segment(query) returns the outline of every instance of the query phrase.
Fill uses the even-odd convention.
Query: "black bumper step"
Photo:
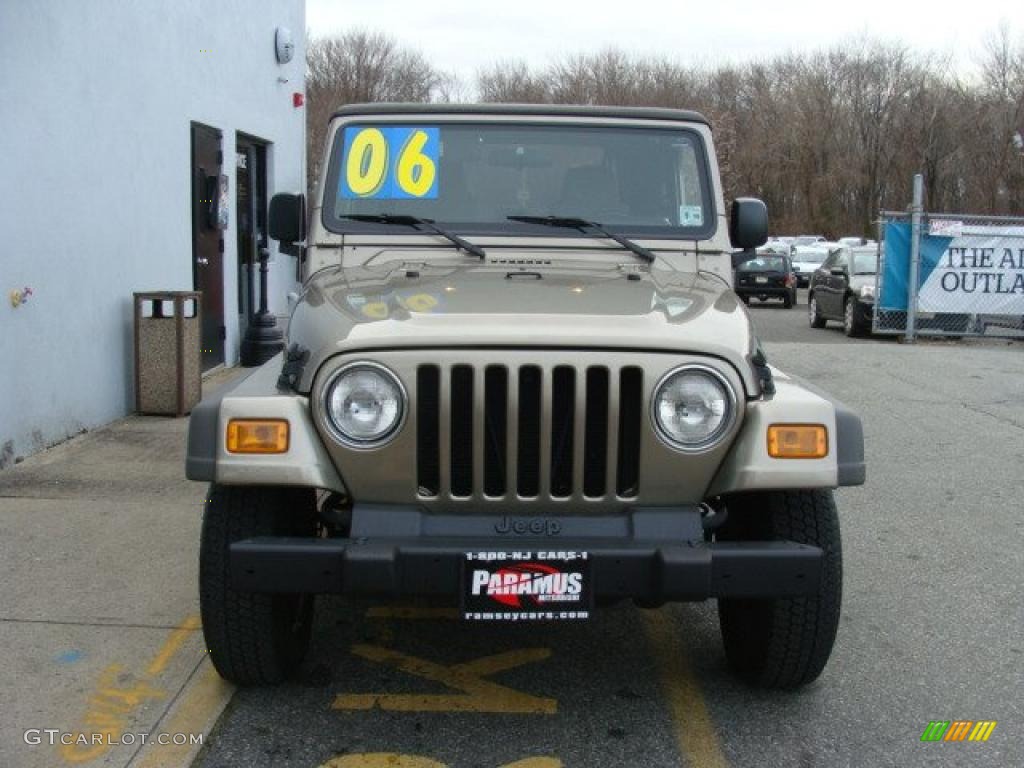
[[[460,579],[467,552],[489,552],[586,551],[592,561],[594,594],[599,597],[627,597],[655,601],[689,601],[717,597],[767,597],[807,595],[817,592],[823,553],[819,548],[791,542],[683,542],[566,538],[438,538],[320,539],[263,537],[233,542],[229,555],[233,586],[238,590],[275,593],[338,593],[386,596],[421,595],[459,595]]]

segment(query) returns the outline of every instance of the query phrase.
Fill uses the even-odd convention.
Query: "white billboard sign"
[[[918,307],[920,311],[933,312],[1024,316],[1024,227],[970,226],[949,227],[943,234],[935,233],[930,237],[949,241],[923,281],[918,296]]]

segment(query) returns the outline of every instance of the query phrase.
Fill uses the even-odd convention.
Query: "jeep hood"
[[[513,260],[477,265],[406,264],[385,268],[326,269],[310,279],[289,324],[289,342],[310,351],[309,358],[296,385],[300,392],[309,392],[317,368],[333,354],[384,349],[484,347],[552,347],[683,352],[712,355],[733,364],[751,394],[758,392],[749,361],[754,345],[749,316],[739,300],[722,281],[696,273],[659,269],[627,269],[614,264],[584,265],[564,261],[520,264]]]

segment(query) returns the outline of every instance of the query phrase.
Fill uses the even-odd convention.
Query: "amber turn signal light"
[[[289,425],[286,420],[268,419],[234,419],[228,422],[226,442],[227,451],[233,453],[266,454],[283,453],[287,452],[289,443]]]
[[[828,445],[827,430],[824,425],[808,424],[777,424],[769,426],[767,433],[767,443],[769,456],[776,458],[817,459],[825,457],[828,453]]]

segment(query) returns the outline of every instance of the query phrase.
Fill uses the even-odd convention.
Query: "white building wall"
[[[225,173],[230,177],[229,227],[224,233],[224,298],[228,364],[236,362],[238,346],[235,159],[235,131],[268,140],[268,193],[304,190],[304,108],[293,108],[292,92],[304,92],[305,0],[178,0],[174,2],[99,0],[38,0],[0,3],[0,33],[5,71],[0,79],[0,466],[80,431],[115,419],[133,409],[132,291],[192,289],[191,184],[190,125],[194,120],[222,131]],[[270,281],[271,311],[287,313],[286,293],[294,287],[294,260],[275,252]],[[291,63],[279,66],[274,55],[274,32],[279,25],[290,28],[297,50]],[[26,304],[12,309],[9,292],[29,285],[34,293]]]

